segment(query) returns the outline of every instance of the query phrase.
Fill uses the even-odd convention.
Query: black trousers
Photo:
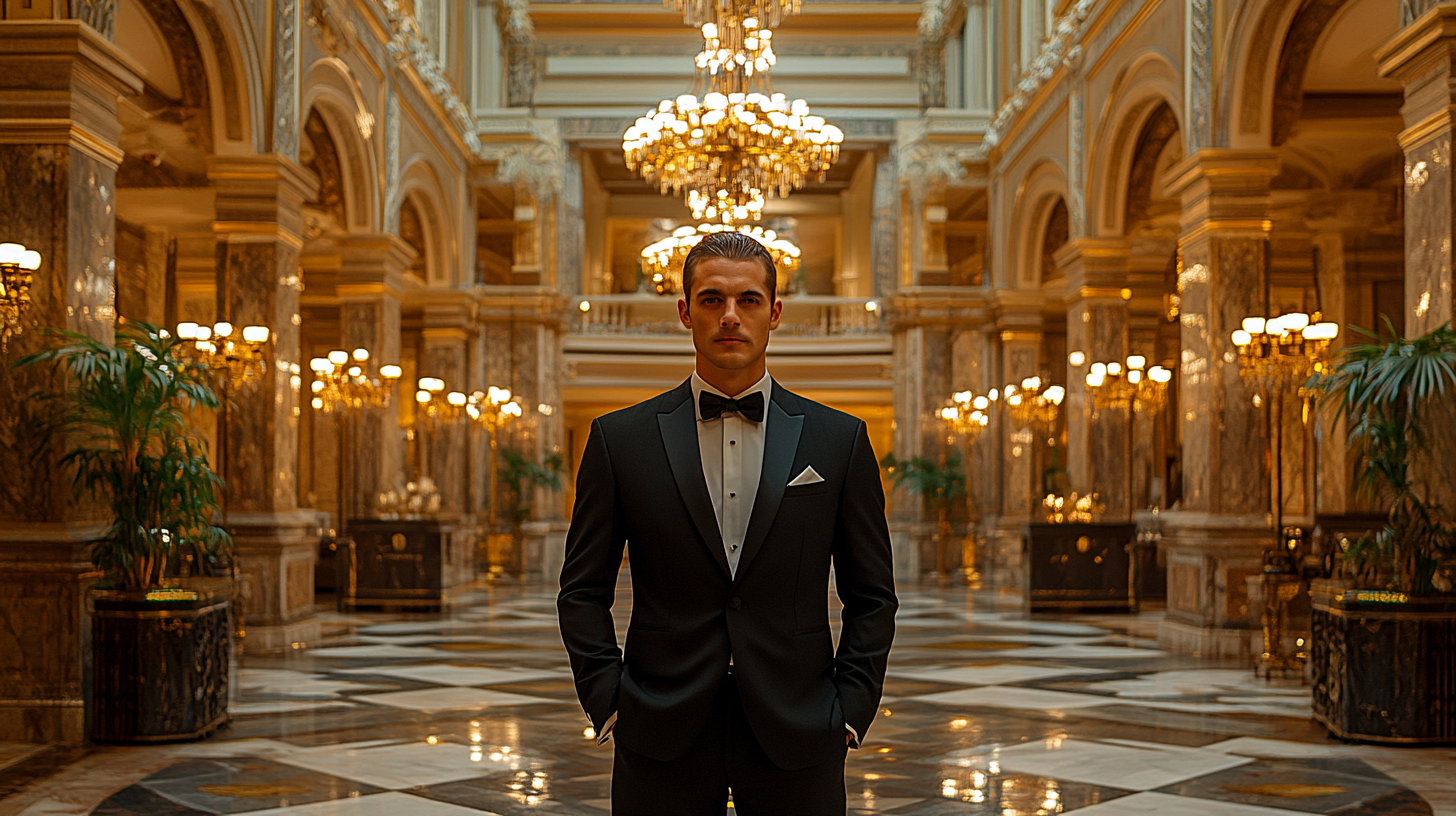
[[[765,754],[745,718],[732,674],[725,675],[714,710],[698,739],[682,756],[667,762],[655,760],[616,745],[611,790],[612,816],[724,816],[730,790],[737,816],[843,816],[846,812],[845,762],[843,753],[833,760],[805,769],[790,771],[778,767]]]

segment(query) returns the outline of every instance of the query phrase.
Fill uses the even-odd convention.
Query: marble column
[[[129,59],[97,31],[76,20],[0,25],[0,195],[10,205],[0,210],[0,241],[15,241],[41,253],[43,262],[34,275],[26,331],[0,353],[0,415],[22,431],[0,435],[0,569],[0,741],[81,742],[86,736],[84,694],[89,681],[90,632],[85,595],[98,577],[87,554],[87,544],[104,532],[107,519],[93,502],[73,500],[68,475],[57,465],[63,449],[59,440],[23,430],[41,422],[43,406],[25,397],[34,388],[56,385],[43,370],[11,371],[9,362],[38,347],[40,327],[62,327],[109,341],[114,328],[115,175],[121,155],[116,107],[119,96],[140,92],[143,85]]]
[[[467,358],[467,348],[475,330],[473,304],[460,292],[433,292],[422,308],[422,324],[418,357],[418,376],[439,378],[445,382],[445,392],[469,390]],[[459,518],[469,517],[468,500],[469,469],[474,465],[466,455],[466,440],[471,431],[465,421],[450,423],[440,423],[426,430],[420,441],[424,448],[426,466],[423,472],[434,480],[441,497],[441,515]]]
[[[1128,301],[1121,294],[1127,280],[1128,245],[1123,239],[1076,238],[1056,253],[1055,262],[1063,270],[1066,282],[1068,352],[1081,351],[1086,360],[1075,368],[1067,361],[1049,360],[1050,365],[1067,369],[1067,395],[1064,405],[1067,441],[1066,462],[1072,490],[1081,495],[1098,494],[1104,506],[1104,516],[1108,521],[1129,518],[1130,435],[1131,406],[1096,408],[1084,377],[1093,362],[1124,362],[1128,354]]]
[[[1032,520],[1038,499],[1040,474],[1035,472],[1037,437],[1029,429],[1017,426],[1004,409],[995,411],[983,445],[995,445],[999,450],[1000,507],[997,515],[982,525],[986,535],[989,558],[983,573],[993,587],[1012,594],[1023,593],[1025,570],[1021,554],[1022,525]],[[1044,297],[1036,290],[996,290],[989,305],[999,346],[999,384],[1019,383],[1023,378],[1042,374],[1043,316]]]
[[[1451,145],[1456,126],[1456,5],[1440,4],[1427,11],[1374,53],[1382,76],[1399,79],[1405,86],[1405,103],[1400,110],[1406,127],[1399,137],[1405,157],[1405,323],[1407,336],[1421,335],[1453,319],[1452,243],[1456,236],[1456,172],[1452,168]]]
[[[561,386],[562,345],[566,327],[567,298],[552,289],[530,287],[491,287],[480,294],[480,318],[484,341],[484,375],[486,383],[509,388],[523,410],[523,416],[504,428],[498,445],[540,465],[556,453],[566,457]],[[519,533],[520,554],[513,565],[527,580],[557,581],[564,551],[566,524],[561,492],[538,488],[531,497],[530,515]],[[510,533],[510,519],[506,517],[509,494],[497,484],[497,516],[491,528],[503,536]]]
[[[1275,152],[1207,149],[1194,153],[1166,173],[1171,192],[1181,198],[1181,359],[1178,373],[1182,434],[1183,492],[1181,510],[1162,515],[1168,571],[1168,611],[1159,633],[1161,645],[1170,650],[1220,656],[1243,654],[1248,648],[1249,611],[1245,577],[1261,572],[1263,552],[1274,543],[1269,489],[1268,400],[1255,400],[1259,389],[1242,381],[1230,337],[1246,315],[1263,313],[1268,228],[1269,184],[1280,168]]]
[[[965,454],[963,443],[950,434],[937,412],[950,402],[953,392],[969,389],[983,395],[991,386],[986,364],[985,334],[978,328],[987,321],[983,292],[970,288],[939,286],[905,288],[886,300],[885,307],[892,338],[894,366],[894,455],[903,461],[919,455],[936,462],[953,453]],[[897,573],[911,578],[934,573],[951,574],[962,566],[961,548],[943,544],[937,549],[938,516],[925,512],[922,499],[901,489],[894,497],[894,516],[902,533],[894,538]],[[976,479],[974,466],[963,462],[973,492],[983,487],[985,479]],[[957,512],[956,518],[970,515]]]
[[[270,328],[270,344],[265,352],[266,372],[260,383],[233,390],[233,407],[226,415],[224,478],[227,482],[228,518],[242,575],[244,646],[248,651],[278,651],[317,641],[320,629],[312,607],[317,542],[308,535],[314,519],[297,508],[298,427],[304,367],[300,365],[299,312],[302,203],[314,197],[318,181],[311,172],[284,156],[211,156],[207,170],[216,190],[218,316],[238,326],[259,324]]]
[[[353,235],[341,240],[343,256],[337,286],[342,347],[347,350],[362,347],[371,351],[370,371],[377,373],[380,366],[401,363],[401,305],[403,277],[414,257],[414,250],[400,238],[391,234]],[[399,408],[395,401],[412,399],[414,390],[408,382],[396,386],[389,408],[367,408],[352,418],[354,455],[351,506],[357,515],[370,515],[379,493],[405,482],[404,437],[398,421]]]

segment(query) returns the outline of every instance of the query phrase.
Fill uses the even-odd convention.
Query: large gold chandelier
[[[726,222],[757,219],[762,210],[753,205],[771,196],[783,197],[812,179],[821,180],[838,157],[844,132],[812,113],[806,100],[789,101],[784,94],[733,90],[747,85],[736,71],[709,75],[710,90],[700,99],[693,93],[662,101],[625,132],[623,146],[628,168],[659,188],[660,193],[697,193],[708,201],[700,217]]]
[[[726,18],[756,18],[763,26],[776,27],[786,17],[800,13],[802,0],[665,0],[667,5],[675,5],[684,15],[685,23],[698,27],[707,23],[717,23]]]
[[[777,286],[780,293],[788,293],[793,274],[799,268],[800,248],[792,242],[778,236],[776,232],[754,225],[731,226],[722,224],[704,223],[696,227],[688,226],[679,227],[669,236],[647,246],[641,251],[643,271],[653,291],[660,295],[677,294],[681,291],[684,263],[691,249],[710,233],[735,231],[749,236],[763,244],[774,260],[778,274]]]

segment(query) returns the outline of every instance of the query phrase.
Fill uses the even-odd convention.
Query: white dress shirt
[[[690,378],[702,467],[708,491],[712,501],[731,573],[736,573],[761,476],[772,379],[767,373],[755,384],[738,395],[727,395],[710,385],[695,372]],[[764,421],[756,422],[746,419],[736,412],[725,412],[719,419],[703,420],[699,396],[705,391],[727,398],[741,399],[756,392],[762,392],[765,402]]]

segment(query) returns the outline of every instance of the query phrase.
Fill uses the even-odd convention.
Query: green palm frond
[[[187,413],[198,408],[214,409],[219,405],[209,370],[184,355],[182,341],[146,324],[119,324],[114,345],[78,333],[56,330],[49,332],[52,345],[16,361],[16,368],[51,364],[63,375],[64,389],[33,395],[50,406],[44,433],[63,435],[68,447],[60,463],[71,471],[73,489],[78,497],[90,495],[108,503],[113,521],[102,539],[92,545],[92,560],[110,585],[126,589],[146,589],[160,585],[183,546],[214,555],[231,544],[225,532],[211,524],[222,482],[210,467],[203,442],[187,424]]]

